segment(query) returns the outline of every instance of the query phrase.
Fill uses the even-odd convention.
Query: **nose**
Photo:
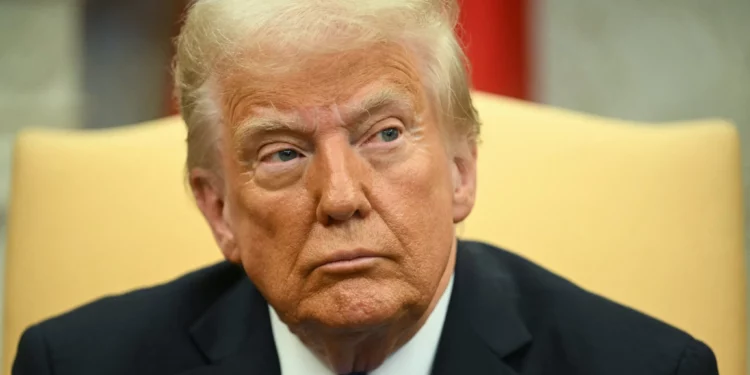
[[[309,176],[319,198],[316,213],[317,220],[324,225],[330,225],[359,217],[364,219],[372,209],[368,197],[369,183],[365,163],[352,147],[347,138],[342,139],[331,139],[318,147],[314,156],[313,169]]]

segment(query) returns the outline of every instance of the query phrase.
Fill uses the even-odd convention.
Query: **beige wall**
[[[0,49],[2,53],[0,60],[0,110],[3,120],[0,124],[0,132],[5,133],[12,132],[24,126],[37,125],[63,127],[76,126],[79,122],[80,93],[79,34],[78,9],[76,0],[30,0],[22,1],[0,0]]]
[[[750,78],[750,0],[539,0],[534,22],[542,27],[536,33],[537,86],[535,90],[538,98],[545,103],[608,116],[647,121],[665,121],[719,116],[733,120],[739,128],[745,152],[743,160],[746,198],[750,189]],[[750,218],[750,199],[745,198],[746,217]],[[746,236],[746,246],[750,244]]]

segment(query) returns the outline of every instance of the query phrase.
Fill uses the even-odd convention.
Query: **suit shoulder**
[[[168,282],[158,285],[139,289],[117,295],[107,296],[83,305],[44,322],[48,326],[60,326],[75,325],[82,329],[81,325],[93,325],[120,320],[136,323],[136,317],[149,317],[154,318],[160,315],[166,315],[171,319],[184,315],[186,319],[193,318],[191,312],[198,314],[245,275],[241,269],[229,263],[222,262],[189,273]]]
[[[33,328],[39,335],[43,336],[49,351],[53,356],[79,359],[93,357],[84,353],[111,353],[113,358],[107,358],[114,370],[117,365],[127,368],[126,364],[117,361],[144,357],[144,352],[156,352],[169,346],[171,352],[192,352],[188,330],[191,324],[223,294],[239,281],[246,279],[242,268],[223,262],[187,274],[167,283],[122,294],[102,298],[40,323]]]
[[[570,360],[584,362],[597,358],[622,358],[622,353],[629,353],[628,357],[640,359],[625,366],[640,366],[633,373],[647,369],[663,368],[665,372],[674,371],[684,354],[686,347],[700,343],[688,334],[666,323],[643,313],[581,288],[570,281],[514,253],[482,243],[468,243],[464,248],[475,262],[473,266],[485,269],[484,273],[504,284],[502,289],[514,295],[518,310],[534,339],[535,345],[546,346],[546,350],[563,352]],[[590,364],[595,367],[596,360]],[[606,362],[600,366],[609,366]]]

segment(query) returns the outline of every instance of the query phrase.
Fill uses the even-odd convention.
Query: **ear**
[[[476,142],[468,141],[462,147],[458,147],[454,156],[452,165],[453,181],[454,186],[453,195],[453,220],[456,224],[461,222],[469,215],[473,208],[475,202],[476,190],[476,173],[477,147]]]
[[[240,262],[239,250],[237,248],[227,210],[228,206],[225,203],[226,196],[222,180],[214,173],[202,168],[195,168],[189,172],[189,182],[197,205],[212,230],[215,240],[220,248],[225,258],[229,261],[236,264]]]

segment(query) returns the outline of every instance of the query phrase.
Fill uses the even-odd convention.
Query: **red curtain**
[[[472,67],[472,81],[475,89],[522,99],[530,99],[530,76],[527,20],[529,15],[529,0],[460,0],[461,10],[460,25],[458,34],[464,44],[467,55]]]

